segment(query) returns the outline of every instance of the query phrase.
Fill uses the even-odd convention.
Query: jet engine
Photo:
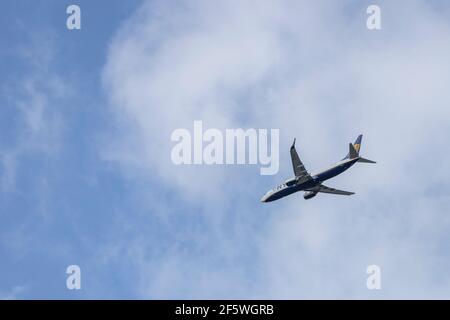
[[[305,195],[303,196],[305,200],[311,199],[312,198],[316,196],[317,194],[317,192],[313,191],[307,191],[303,194]]]

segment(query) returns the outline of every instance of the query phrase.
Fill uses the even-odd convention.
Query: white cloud
[[[25,287],[21,286],[15,286],[8,292],[1,292],[0,290],[0,300],[14,300],[19,299],[20,295],[26,291]]]
[[[117,162],[124,173],[134,181],[143,180],[173,193],[200,212],[192,217],[208,224],[201,235],[185,229],[169,250],[153,258],[151,254],[131,256],[140,266],[143,281],[142,292],[151,297],[274,297],[295,298],[428,297],[449,298],[450,277],[444,273],[450,262],[442,243],[448,243],[448,193],[436,195],[433,187],[440,184],[447,190],[449,153],[445,149],[448,126],[450,96],[445,86],[449,83],[450,26],[447,20],[423,1],[381,2],[383,30],[367,31],[365,20],[365,7],[354,3],[286,1],[265,1],[263,5],[247,1],[148,2],[129,20],[111,44],[103,79],[121,130],[103,154],[104,159]],[[256,202],[272,181],[260,177],[257,170],[222,167],[174,166],[170,161],[170,132],[178,127],[190,127],[197,118],[212,127],[230,127],[281,128],[282,149],[280,181],[291,174],[287,147],[296,135],[300,154],[310,170],[345,155],[347,142],[364,132],[362,155],[380,161],[376,166],[360,166],[329,183],[333,186],[356,190],[358,194],[350,199],[321,195],[306,203],[298,194],[266,207]],[[382,293],[369,292],[365,287],[366,266],[379,263],[384,276]],[[174,220],[185,217],[187,210],[165,203]],[[192,247],[184,250],[178,247],[184,236]],[[138,251],[150,245],[144,240],[135,244]],[[246,253],[258,261],[245,261]]]
[[[52,155],[60,148],[61,135],[63,130],[62,113],[55,101],[68,93],[68,88],[58,74],[54,72],[50,68],[54,52],[51,40],[43,40],[43,35],[31,36],[28,44],[17,49],[17,56],[22,58],[28,69],[26,73],[19,78],[12,78],[1,86],[1,95],[10,107],[11,130],[15,131],[12,141],[4,141],[0,154],[0,158],[2,166],[1,187],[4,192],[13,191],[15,187],[18,164],[22,158],[33,154],[46,155]]]

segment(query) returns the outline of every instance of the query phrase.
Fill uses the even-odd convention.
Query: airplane
[[[299,191],[304,191],[303,199],[307,200],[315,197],[319,193],[324,193],[340,195],[353,195],[354,192],[340,190],[328,187],[322,184],[323,182],[340,174],[348,169],[357,162],[366,163],[375,163],[377,162],[360,157],[359,153],[361,145],[362,135],[359,135],[354,143],[349,143],[349,151],[346,157],[341,160],[334,165],[324,170],[314,173],[308,173],[300,159],[295,148],[296,138],[294,141],[290,149],[290,153],[295,177],[287,180],[282,184],[270,190],[261,198],[261,202],[271,202],[279,199]]]

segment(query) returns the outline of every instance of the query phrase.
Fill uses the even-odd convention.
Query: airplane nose
[[[263,202],[267,202],[268,196],[267,194],[263,196],[260,201]]]

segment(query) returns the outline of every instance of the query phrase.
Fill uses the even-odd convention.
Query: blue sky
[[[138,5],[138,1],[122,3],[115,1],[107,4],[107,11],[103,7],[106,3],[87,1],[77,2],[82,8],[83,30],[70,32],[65,26],[67,16],[65,12],[71,1],[11,1],[4,4],[7,15],[2,21],[2,101],[1,115],[2,129],[1,149],[4,156],[10,154],[14,165],[12,177],[7,179],[6,167],[2,167],[3,187],[1,198],[2,223],[1,270],[1,292],[8,292],[15,287],[23,287],[20,298],[69,298],[85,295],[69,293],[65,288],[65,268],[75,260],[85,261],[91,259],[97,248],[87,243],[99,241],[100,229],[109,230],[105,219],[112,218],[115,204],[123,205],[124,185],[120,178],[99,161],[96,149],[101,132],[109,126],[109,115],[103,102],[105,93],[101,89],[101,73],[110,39],[120,24]],[[42,122],[36,130],[27,128],[25,111],[20,112],[17,105],[23,103],[28,110],[33,110],[34,95],[40,95],[45,101],[41,111]],[[25,83],[33,78],[33,94],[24,89]],[[127,292],[124,287],[118,292],[125,297]],[[46,82],[50,79],[56,84],[51,85]],[[111,284],[117,283],[112,275]]]
[[[378,1],[382,11],[382,31],[369,31],[366,27],[366,7],[373,2],[349,1],[331,2],[267,1],[257,6],[248,1],[77,1],[82,13],[82,30],[66,30],[66,7],[76,2],[47,0],[43,1],[7,1],[1,5],[6,15],[1,21],[0,80],[0,298],[89,298],[450,298],[449,211],[448,133],[449,103],[450,6],[446,2],[404,1]],[[280,172],[274,176],[259,176],[259,166],[174,166],[170,160],[170,133],[177,128],[192,128],[194,120],[203,120],[205,126],[215,128],[280,128]],[[362,156],[379,161],[376,166],[358,165],[327,185],[357,192],[350,198],[322,195],[305,202],[299,193],[269,205],[258,202],[263,193],[292,175],[288,149],[293,137],[307,169],[313,171],[343,157],[347,152],[347,143],[363,132]],[[365,268],[372,264],[381,266],[383,290],[367,291]],[[82,269],[82,291],[69,291],[66,287],[66,268],[75,263]]]

